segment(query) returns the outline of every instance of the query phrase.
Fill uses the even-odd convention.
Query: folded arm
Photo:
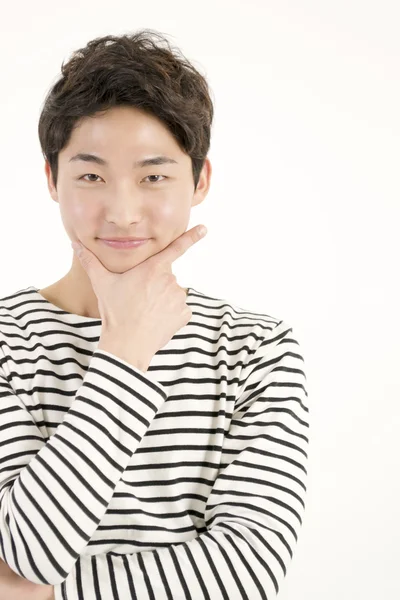
[[[309,413],[304,364],[299,345],[290,327],[281,321],[260,344],[244,371],[246,375],[236,402],[229,431],[225,436],[222,454],[222,467],[207,501],[204,518],[207,530],[194,539],[163,548],[123,555],[108,553],[81,556],[66,581],[55,587],[56,600],[95,600],[99,598],[139,598],[143,600],[191,599],[228,600],[242,598],[250,600],[269,600],[276,597],[296,545],[305,507]]]
[[[25,389],[15,391],[10,382],[14,375],[6,372],[6,357],[0,358],[0,558],[8,564],[15,573],[36,584],[56,584],[64,581],[85,549],[106,511],[121,476],[167,394],[163,386],[152,377],[104,350],[96,350],[91,359],[90,365],[68,412],[54,435],[47,441],[21,398]],[[64,394],[75,394],[60,382]],[[52,378],[51,385],[56,386],[56,379]]]

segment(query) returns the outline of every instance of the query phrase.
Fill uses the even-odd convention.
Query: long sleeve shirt
[[[0,299],[0,556],[17,574],[35,583],[54,585],[56,600],[221,600],[270,600],[276,597],[294,553],[305,509],[309,412],[304,359],[292,327],[274,316],[256,313],[188,287],[187,301],[193,316],[153,358],[146,373],[110,352],[97,349],[102,325],[101,320],[64,311],[44,298],[33,285]]]

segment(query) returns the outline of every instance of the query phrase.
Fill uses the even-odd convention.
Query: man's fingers
[[[164,249],[153,257],[158,262],[172,264],[171,263],[181,256],[192,246],[206,235],[207,229],[204,225],[200,225],[193,228],[172,242]]]

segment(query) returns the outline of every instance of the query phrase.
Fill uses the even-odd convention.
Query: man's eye
[[[149,177],[164,177],[165,180],[166,178],[167,177],[160,175],[150,175],[144,178],[147,179]],[[159,181],[160,180],[151,182],[152,183],[158,183]]]
[[[79,179],[83,179],[83,181],[85,177],[90,176],[99,177],[98,175],[91,173],[87,173],[89,174],[86,174],[79,178]],[[91,180],[88,182],[96,182],[92,180]],[[84,180],[87,181],[89,180]]]

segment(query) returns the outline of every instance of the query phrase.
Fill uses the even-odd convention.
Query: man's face
[[[198,187],[195,192],[190,157],[181,150],[173,136],[160,120],[135,108],[118,106],[92,117],[82,119],[72,133],[69,143],[59,154],[57,190],[53,186],[49,166],[46,161],[46,172],[52,198],[59,203],[63,224],[71,241],[79,240],[95,254],[107,269],[116,273],[122,273],[162,250],[188,229],[191,207],[201,202],[207,193],[211,174],[211,167],[208,158],[203,168]],[[150,238],[145,244],[131,249],[115,249],[104,244],[99,238],[130,237]],[[146,166],[134,166],[135,162],[162,155],[176,162]],[[90,161],[70,160],[79,153],[96,155],[108,163],[103,165]]]

